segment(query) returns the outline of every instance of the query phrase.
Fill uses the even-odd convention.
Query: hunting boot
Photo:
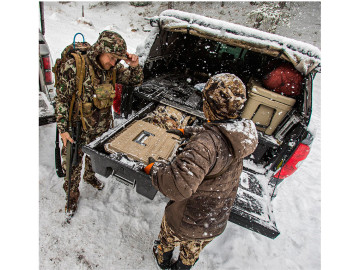
[[[66,194],[65,214],[68,216],[72,217],[76,211],[77,209],[77,205],[80,193],[78,192],[71,191],[70,193],[69,204],[68,202],[68,198]]]
[[[84,177],[84,180],[85,182],[91,185],[95,188],[99,190],[102,190],[104,187],[104,183],[99,180],[94,176],[89,179],[85,179]]]
[[[161,246],[159,246],[160,242],[159,240],[155,240],[154,243],[153,250],[153,254],[158,265],[161,269],[170,269],[171,265],[171,261],[173,253],[173,250],[163,253],[161,250]]]
[[[175,262],[175,263],[171,265],[171,270],[186,270],[191,269],[193,265],[187,265],[183,264],[183,263],[180,258]]]

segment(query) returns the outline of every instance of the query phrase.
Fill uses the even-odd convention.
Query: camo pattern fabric
[[[109,52],[123,55],[126,50],[126,46],[125,42],[120,35],[110,31],[103,31],[100,35],[98,40],[91,46],[86,55],[88,59],[85,69],[85,75],[83,83],[83,93],[81,97],[82,103],[86,108],[87,114],[84,116],[87,130],[86,133],[90,136],[94,135],[98,136],[109,129],[112,120],[111,111],[111,107],[101,110],[94,106],[94,101],[95,89],[98,85],[106,83],[113,82],[113,70],[116,69],[116,83],[131,86],[137,86],[141,84],[143,80],[143,72],[141,66],[132,67],[126,68],[118,61],[116,65],[109,70],[106,70],[98,63],[97,58],[102,52]],[[70,59],[60,67],[59,83],[57,89],[57,95],[55,99],[56,103],[56,121],[60,133],[67,132],[70,106],[72,95],[77,92],[76,75],[76,68],[75,59]],[[73,120],[80,120],[80,116],[78,112],[78,99],[77,97],[73,111]],[[93,79],[90,74],[90,65],[92,66],[94,73]],[[85,134],[84,129],[81,134]]]
[[[78,199],[80,194],[79,189],[79,185],[81,180],[82,162],[83,157],[84,153],[80,150],[79,149],[78,154],[79,161],[78,165],[72,167],[71,181],[70,194],[70,200],[77,202]],[[98,187],[93,185],[94,184],[95,174],[92,168],[91,161],[91,159],[86,154],[85,159],[85,165],[83,178],[85,182],[92,185],[96,188]],[[66,172],[66,148],[64,147],[61,154],[62,156],[62,167]],[[67,193],[68,191],[68,181],[64,181],[63,187],[65,192]]]
[[[169,106],[158,105],[155,110],[150,113],[145,117],[142,120],[150,123],[160,127],[166,129],[166,130],[173,129],[185,128],[185,126],[190,124],[195,121],[195,117],[189,116],[182,112]]]
[[[143,80],[143,72],[140,66],[126,68],[118,61],[116,65],[108,70],[103,69],[97,60],[98,56],[105,52],[113,53],[119,56],[124,56],[126,52],[126,44],[123,38],[116,33],[109,31],[104,31],[100,35],[97,41],[90,47],[85,56],[86,60],[85,73],[80,103],[77,95],[76,70],[76,66],[75,59],[72,58],[60,66],[60,74],[56,91],[57,95],[55,99],[56,103],[55,109],[57,126],[60,133],[68,132],[69,122],[69,113],[71,100],[74,92],[76,95],[76,99],[74,105],[72,117],[72,122],[81,121],[79,110],[79,103],[82,104],[84,119],[86,130],[81,127],[81,137],[76,141],[79,145],[79,156],[80,162],[73,170],[71,180],[71,186],[70,199],[75,212],[77,205],[77,201],[79,197],[79,185],[81,177],[82,162],[83,152],[80,150],[83,145],[89,143],[108,130],[113,120],[111,110],[111,106],[104,109],[95,108],[94,101],[95,90],[98,85],[106,83],[115,83],[131,86],[136,86],[141,84]],[[91,165],[90,158],[86,155],[85,164],[84,181],[93,184],[95,174],[92,169]],[[66,149],[64,146],[62,150],[63,164],[65,168],[66,156]],[[63,186],[66,193],[67,192],[68,184],[66,180]],[[112,78],[114,73],[114,68],[116,71],[116,78]]]
[[[93,46],[92,54],[93,53],[97,54],[106,53],[111,53],[116,55],[121,58],[126,57],[127,47],[125,40],[117,33],[112,31],[106,30],[100,34],[98,39],[96,43]]]
[[[176,236],[175,232],[171,228],[167,223],[164,215],[162,220],[160,232],[158,238],[161,241],[157,248],[157,257],[158,263],[163,263],[163,254],[170,251],[174,250],[176,246],[180,245],[180,252],[179,257],[184,265],[194,265],[198,259],[202,250],[203,250],[205,246],[211,242],[215,237],[204,240],[183,240]]]
[[[239,118],[243,107],[246,100],[246,88],[243,82],[236,76],[232,74],[226,73],[221,73],[223,74],[218,74],[210,78],[206,84],[203,91],[203,108],[205,116],[211,121],[216,120],[229,119]]]

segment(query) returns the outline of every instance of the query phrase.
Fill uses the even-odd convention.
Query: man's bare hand
[[[129,66],[134,67],[138,66],[139,64],[139,60],[137,55],[128,53],[127,51],[126,53],[127,59],[125,59],[125,61]]]
[[[69,142],[74,143],[74,140],[73,140],[68,132],[63,132],[65,133],[61,133],[60,135],[63,142],[63,144],[66,148],[67,141],[71,141]]]

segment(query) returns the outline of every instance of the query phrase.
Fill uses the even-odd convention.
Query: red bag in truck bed
[[[117,84],[116,82],[115,87],[115,97],[113,101],[113,109],[117,114],[121,114],[121,108],[122,90],[122,84]]]
[[[263,81],[262,81],[265,88],[272,90],[280,94],[283,94],[287,96],[296,96],[301,93],[303,77],[300,72],[295,69],[290,63],[283,63],[264,76]]]

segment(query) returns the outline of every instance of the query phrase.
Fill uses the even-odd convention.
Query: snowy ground
[[[55,124],[39,128],[39,259],[40,269],[155,269],[151,253],[152,242],[157,236],[166,200],[160,193],[151,201],[111,179],[100,178],[107,184],[103,191],[95,191],[90,185],[80,182],[80,198],[78,211],[70,224],[64,224],[64,214],[65,194],[62,188],[63,180],[56,176],[54,166],[54,150]],[[321,75],[317,75],[314,86],[313,113],[310,128],[316,136],[309,156],[295,174],[287,179],[279,188],[277,197],[273,203],[277,226],[281,233],[274,241],[230,222],[225,232],[206,247],[194,269],[320,269],[321,254],[320,250],[321,200],[320,148],[321,134],[320,124]],[[157,15],[167,7],[167,3],[153,2],[151,6],[141,7],[134,7],[125,2],[93,6],[97,3],[84,3],[85,11],[85,18],[91,25],[76,22],[81,16],[81,3],[62,4],[54,2],[45,2],[46,38],[49,44],[53,58],[58,58],[63,48],[71,42],[75,33],[80,32],[84,34],[88,42],[92,44],[103,29],[118,31],[127,41],[129,51],[134,53],[138,44],[144,40],[148,33],[143,31],[147,26],[143,16]],[[307,42],[320,48],[320,3],[301,3],[291,11],[293,15],[290,27],[279,27],[279,34]],[[220,3],[207,4],[198,2],[193,5],[174,3],[176,8],[247,25],[244,13],[255,8],[248,3],[227,2],[220,10]]]

